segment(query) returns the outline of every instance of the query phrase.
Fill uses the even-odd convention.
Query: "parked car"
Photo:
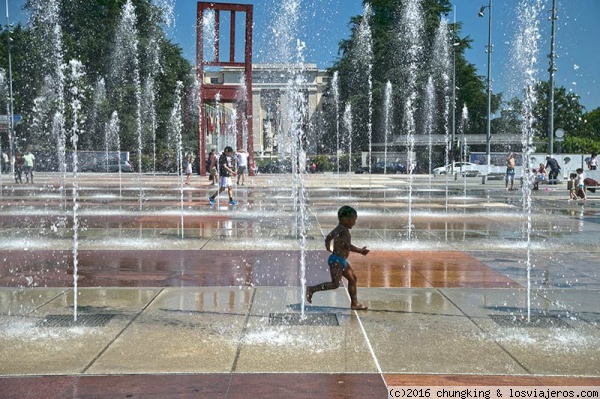
[[[115,162],[109,162],[108,165],[104,164],[105,165],[98,165],[98,172],[119,172],[119,167],[120,167],[121,172],[128,173],[132,172],[134,171],[132,166],[130,162],[126,161],[121,161],[120,166],[119,165],[119,163]]]
[[[468,162],[453,162],[454,168],[453,174],[457,174],[462,173],[463,175],[470,176],[476,176],[487,170],[487,165],[480,165]],[[438,175],[442,175],[452,173],[452,163],[447,165],[443,166],[433,169],[433,174],[437,176]],[[482,168],[486,168],[485,170]]]
[[[381,162],[377,162],[371,165],[371,173],[376,174],[383,174],[384,172],[388,174],[404,174],[408,172],[406,166],[398,162],[390,161],[385,162]],[[369,166],[359,167],[354,171],[358,174],[369,173]]]

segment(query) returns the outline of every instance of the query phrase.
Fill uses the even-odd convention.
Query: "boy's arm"
[[[333,247],[332,249],[331,243],[333,239],[333,234],[335,230],[331,232],[330,232],[325,239],[325,246],[327,251],[329,252],[333,252]]]
[[[352,253],[353,252],[359,253],[363,255],[367,255],[370,251],[366,246],[362,248],[359,248],[351,244],[350,243],[349,249]]]

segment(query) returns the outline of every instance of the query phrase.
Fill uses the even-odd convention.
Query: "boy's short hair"
[[[349,218],[355,216],[357,216],[357,211],[353,208],[349,206],[342,206],[338,211],[338,219],[344,219]]]
[[[233,152],[233,148],[229,146],[227,146],[224,148],[224,152]]]

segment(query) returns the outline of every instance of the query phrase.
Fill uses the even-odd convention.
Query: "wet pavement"
[[[0,213],[0,397],[209,397],[222,398],[279,396],[294,397],[386,397],[386,385],[600,385],[600,197],[590,193],[588,201],[568,201],[568,191],[561,184],[532,192],[532,214],[524,213],[522,191],[504,191],[504,181],[437,177],[396,175],[312,174],[305,176],[307,203],[305,240],[301,239],[298,202],[292,196],[293,179],[288,175],[263,175],[249,178],[246,185],[234,187],[238,206],[228,206],[225,192],[214,207],[206,199],[215,189],[203,178],[195,177],[191,187],[182,188],[176,176],[153,175],[80,174],[75,213],[71,177],[62,193],[58,188],[58,175],[38,173],[35,185],[13,185],[3,175]],[[309,285],[329,280],[323,237],[337,224],[337,208],[346,204],[357,208],[358,220],[352,231],[353,244],[371,248],[367,257],[352,253],[349,260],[358,277],[358,299],[369,307],[368,311],[350,311],[346,288],[317,293],[303,311],[301,280],[304,272]]]

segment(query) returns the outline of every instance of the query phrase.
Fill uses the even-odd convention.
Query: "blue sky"
[[[556,62],[558,69],[555,75],[555,84],[573,91],[581,97],[581,103],[590,111],[600,106],[600,52],[596,41],[600,36],[600,0],[557,0],[558,18],[556,25]],[[305,61],[317,63],[319,69],[328,67],[336,60],[339,41],[349,37],[349,18],[362,13],[362,0],[299,0],[302,30],[297,37],[306,43]],[[515,90],[509,86],[510,55],[515,34],[519,0],[497,0],[493,2],[492,35],[493,48],[491,70],[493,92],[502,92],[514,94]],[[487,56],[485,52],[488,32],[488,17],[480,18],[477,14],[483,4],[487,5],[489,0],[454,0],[457,21],[463,22],[462,36],[468,35],[473,39],[472,48],[466,52],[467,60],[477,66],[480,75],[485,76],[487,72]],[[197,0],[156,0],[173,6],[173,24],[167,28],[168,36],[182,47],[185,57],[195,63],[195,20]],[[228,3],[254,4],[254,62],[266,62],[272,51],[269,47],[270,25],[277,5],[283,4],[283,0],[227,0]],[[546,9],[540,17],[541,38],[539,42],[538,78],[548,80],[548,55],[550,51],[550,17],[551,0],[540,0]],[[11,21],[20,20],[25,22],[26,18],[20,10],[23,0],[9,0],[9,10]]]

